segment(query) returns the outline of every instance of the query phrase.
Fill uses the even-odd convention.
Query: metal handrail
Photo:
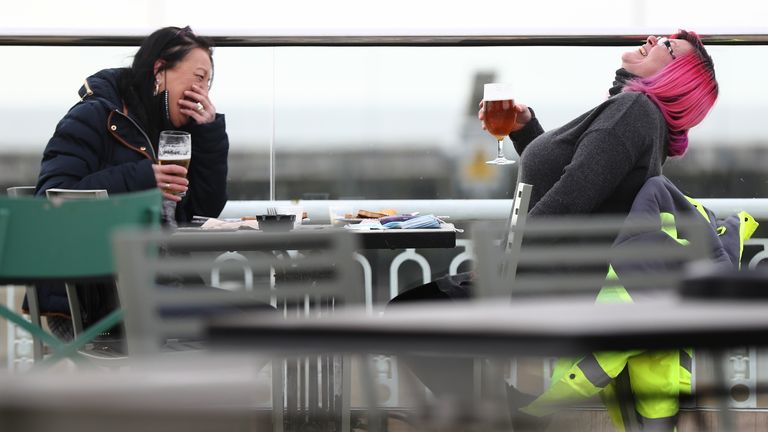
[[[511,35],[359,35],[305,35],[297,36],[253,35],[214,35],[210,37],[216,46],[225,47],[320,46],[431,46],[440,47],[453,46],[457,47],[484,46],[632,46],[645,39],[647,35],[631,34],[551,35]],[[146,35],[85,35],[0,34],[0,45],[19,46],[139,46]],[[768,45],[768,34],[702,34],[702,41],[708,45]]]

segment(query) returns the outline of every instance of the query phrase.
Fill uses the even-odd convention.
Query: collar
[[[627,71],[623,68],[619,68],[616,72],[615,78],[609,91],[609,96],[614,96],[620,93],[627,81],[632,80],[639,77]]]

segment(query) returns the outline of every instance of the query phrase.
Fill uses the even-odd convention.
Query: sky
[[[185,22],[209,34],[267,34],[271,35],[320,34],[500,34],[537,31],[549,33],[594,32],[610,32],[632,28],[654,30],[681,27],[695,28],[702,33],[749,29],[765,29],[768,6],[763,0],[733,0],[725,3],[706,0],[583,0],[579,1],[561,0],[515,1],[500,0],[447,1],[443,0],[391,0],[384,2],[353,0],[234,1],[186,0],[134,0],[130,2],[110,0],[69,0],[65,2],[54,0],[28,0],[4,5],[0,26],[6,32],[34,32],[42,30],[60,33],[76,34],[85,31],[106,34],[143,34],[157,27]]]
[[[409,146],[415,143],[449,149],[470,128],[478,128],[468,112],[473,76],[483,71],[495,74],[495,79],[515,83],[520,101],[535,107],[545,127],[555,127],[598,103],[603,97],[622,52],[633,47],[612,47],[338,48],[281,47],[277,48],[218,48],[215,54],[216,78],[211,95],[219,111],[226,113],[233,148],[264,147],[273,134],[277,145],[347,147],[364,141],[369,146]],[[145,35],[162,25],[191,25],[199,35],[268,35],[273,36],[360,35],[666,34],[683,27],[705,34],[742,33],[768,34],[768,1],[731,1],[725,9],[720,2],[639,0],[631,1],[432,1],[257,1],[139,0],[130,2],[71,0],[66,2],[33,0],[6,4],[0,18],[0,35]],[[97,48],[0,46],[5,65],[0,69],[0,80],[8,84],[0,92],[0,150],[40,152],[59,119],[76,100],[76,92],[85,77],[102,68],[128,65],[136,47],[107,47]],[[744,71],[768,69],[768,46],[749,47],[711,47],[721,83],[721,97],[709,118],[691,134],[702,141],[716,144],[721,139],[735,139],[746,144],[763,139],[760,112],[768,112],[768,83],[742,79]]]

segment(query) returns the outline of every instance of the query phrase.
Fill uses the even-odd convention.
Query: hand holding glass
[[[497,156],[494,160],[486,161],[487,164],[505,165],[514,163],[515,162],[504,157],[503,146],[504,137],[509,135],[513,130],[515,125],[517,114],[514,104],[514,91],[511,84],[495,83],[484,84],[484,120],[487,131],[497,139]]]
[[[158,147],[158,161],[159,165],[168,165],[172,164],[181,166],[188,170],[191,159],[191,136],[188,132],[169,130],[160,132]],[[180,196],[184,196],[186,192],[178,192],[167,189],[164,189],[165,192]]]

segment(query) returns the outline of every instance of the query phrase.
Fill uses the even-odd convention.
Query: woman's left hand
[[[193,83],[191,90],[184,91],[184,98],[179,99],[180,112],[195,120],[199,124],[212,123],[215,119],[216,113],[216,109],[208,97],[208,89]]]

